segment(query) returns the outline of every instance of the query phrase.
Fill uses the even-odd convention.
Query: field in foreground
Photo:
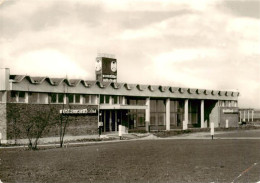
[[[77,147],[72,147],[61,149],[48,149],[36,151],[31,151],[19,149],[0,149],[0,178],[2,182],[232,182],[235,178],[235,182],[255,182],[260,181],[260,140],[145,140],[143,141],[135,141],[115,143],[109,143]],[[241,173],[243,176],[238,177]]]

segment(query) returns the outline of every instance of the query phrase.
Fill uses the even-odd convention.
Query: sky
[[[11,74],[20,74],[34,76],[65,77],[88,80],[95,80],[95,59],[98,53],[114,54],[118,62],[118,82],[161,85],[222,90],[236,90],[240,91],[239,102],[239,107],[247,107],[260,108],[260,1],[242,0],[142,0],[28,0],[0,0],[0,68],[10,68]]]

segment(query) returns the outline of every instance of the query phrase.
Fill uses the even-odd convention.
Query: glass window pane
[[[11,99],[10,97],[11,102],[16,102],[16,97],[18,93],[15,91],[11,91]]]
[[[69,103],[74,103],[74,95],[72,94],[68,94],[68,97]]]
[[[146,104],[146,100],[144,99],[138,99],[137,101],[137,105],[145,105]]]
[[[150,116],[150,125],[155,126],[157,124],[156,121],[156,113],[151,113]]]
[[[150,100],[150,108],[151,112],[156,112],[156,100]]]
[[[129,99],[129,105],[136,105],[136,100],[132,99]]]
[[[158,113],[158,125],[160,126],[161,125],[165,125],[165,113]]]
[[[51,93],[51,103],[56,103],[57,99],[57,94]]]
[[[29,99],[28,98],[29,102],[30,103],[37,103],[38,101],[38,93],[29,93],[29,97],[28,95]]]
[[[171,99],[170,104],[170,112],[177,112],[177,101],[172,101]]]
[[[88,103],[86,104],[90,103],[90,95],[84,95],[84,103]]]
[[[175,113],[171,113],[170,116],[170,124],[173,126],[177,126],[177,114]]]
[[[80,103],[80,94],[75,94],[75,103]]]
[[[25,102],[25,92],[21,91],[19,93],[19,102]]]
[[[145,126],[145,114],[141,113],[138,113],[137,116],[138,126],[142,127]]]
[[[118,96],[113,96],[113,102],[114,104],[118,104]]]
[[[93,104],[97,104],[96,103],[97,96],[95,95],[91,95],[91,102],[89,103]]]
[[[109,104],[109,101],[110,97],[111,96],[107,95],[105,97],[105,103],[108,104]]]
[[[46,93],[39,93],[39,103],[44,104],[45,104],[48,98],[48,94]]]
[[[58,94],[58,103],[63,103],[64,101],[64,94]]]
[[[157,100],[157,108],[156,106],[157,112],[166,112],[166,109],[164,100]]]
[[[100,104],[104,104],[104,95],[100,95]]]

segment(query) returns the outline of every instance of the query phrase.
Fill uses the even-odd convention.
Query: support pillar
[[[204,115],[204,100],[201,100],[201,108],[200,112],[201,110],[201,116],[200,114],[201,118],[201,128],[205,128]]]
[[[118,119],[117,118],[117,111],[115,111],[115,131],[118,131],[117,126]]]
[[[149,131],[150,119],[150,98],[146,98],[146,103],[147,109],[145,111],[145,121],[146,131]]]
[[[246,111],[244,109],[243,121],[245,122],[246,115]]]
[[[254,115],[254,110],[252,110],[252,121],[253,123]]]
[[[124,95],[122,98],[122,105],[126,105],[126,99]]]
[[[111,133],[112,129],[112,111],[110,109],[109,114],[109,130]]]
[[[188,113],[189,115],[188,108],[188,99],[185,99],[184,113],[184,117],[183,128],[184,130],[187,129],[188,123]]]
[[[241,110],[240,112],[239,110],[240,115],[239,116],[239,121],[241,125],[242,114]]]
[[[167,98],[166,101],[166,130],[169,131],[170,129],[170,98]]]
[[[250,110],[248,108],[248,123],[250,120],[250,115],[249,114]]]

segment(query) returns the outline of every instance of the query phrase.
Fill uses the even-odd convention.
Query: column
[[[242,114],[241,110],[240,112],[239,110],[240,115],[239,116],[239,121],[241,125]]]
[[[248,108],[248,123],[250,120],[250,115],[249,114],[250,110]]]
[[[113,103],[113,97],[111,96],[109,96],[109,104],[112,105]]]
[[[145,119],[146,131],[149,131],[150,119],[150,98],[148,98],[150,97],[146,98],[146,103],[147,109],[145,111]]]
[[[204,100],[201,100],[201,108],[200,112],[201,110],[201,116],[200,114],[201,118],[201,128],[205,128],[204,115]]]
[[[167,98],[166,101],[166,130],[168,130],[169,132],[170,128],[170,98]]]
[[[188,125],[188,116],[189,112],[188,111],[188,99],[185,99],[184,114],[184,120],[183,125],[183,129],[186,130]]]
[[[126,100],[125,96],[122,96],[122,105],[126,105]]]
[[[117,120],[118,122],[117,115],[117,111],[115,111],[115,131],[118,131],[117,126]]]
[[[111,133],[112,129],[112,111],[110,109],[109,114],[109,130]]]
[[[253,123],[254,114],[254,110],[252,110],[252,121]]]
[[[246,115],[245,112],[246,112],[244,108],[244,110],[243,121],[245,122]]]

